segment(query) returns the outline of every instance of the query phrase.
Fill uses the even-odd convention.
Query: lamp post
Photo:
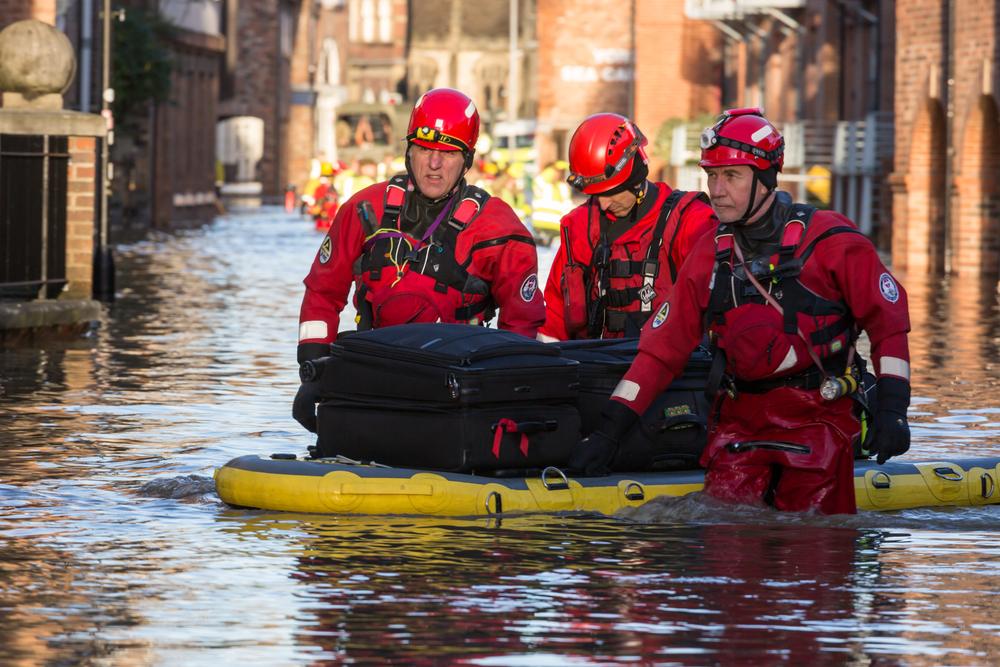
[[[93,289],[95,298],[109,302],[114,300],[115,288],[115,273],[113,256],[109,242],[108,210],[110,189],[110,183],[113,176],[113,169],[109,159],[109,146],[114,140],[113,124],[110,105],[114,100],[114,91],[110,83],[111,25],[111,0],[103,0],[102,15],[102,78],[101,113],[107,124],[107,133],[101,143],[100,204],[100,214],[98,232],[98,245],[94,256]]]

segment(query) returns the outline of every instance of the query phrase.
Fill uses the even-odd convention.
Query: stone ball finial
[[[0,91],[4,91],[4,107],[13,105],[9,103],[22,98],[22,103],[13,106],[40,106],[51,107],[55,100],[61,108],[61,95],[71,85],[76,69],[76,61],[73,47],[66,35],[52,26],[41,21],[31,19],[12,23],[0,31]]]

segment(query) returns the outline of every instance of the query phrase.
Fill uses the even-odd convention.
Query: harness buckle
[[[660,266],[658,260],[652,259],[644,259],[641,264],[641,272],[644,277],[654,278],[658,277]]]

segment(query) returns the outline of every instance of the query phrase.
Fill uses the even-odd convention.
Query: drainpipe
[[[635,82],[637,63],[637,52],[636,33],[637,13],[636,0],[631,0],[630,41],[631,61],[631,76],[628,81],[627,98],[627,116],[635,123],[636,117],[636,82]]]
[[[101,169],[97,176],[101,195],[96,199],[100,207],[98,247],[95,251],[92,290],[95,298],[109,303],[114,300],[115,275],[113,257],[109,242],[108,211],[111,169],[109,158],[109,143],[113,141],[113,134],[110,128],[101,143]],[[113,100],[113,91],[110,80],[111,22],[111,0],[103,0],[102,17],[102,91],[101,101],[102,115],[106,120],[110,118],[110,104]]]
[[[954,175],[953,162],[955,155],[953,144],[954,137],[953,128],[955,112],[954,105],[954,69],[953,54],[955,15],[955,2],[947,2],[942,35],[944,58],[944,88],[946,117],[945,122],[945,195],[943,224],[944,228],[943,248],[944,270],[946,274],[951,272],[951,267],[953,179]]]
[[[79,99],[80,112],[90,113],[91,96],[93,21],[93,0],[81,0],[80,11],[81,34],[80,39],[81,44],[79,68],[80,72],[79,87],[80,92]]]

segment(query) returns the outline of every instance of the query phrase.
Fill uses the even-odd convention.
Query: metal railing
[[[805,201],[810,185],[830,179],[830,200],[824,204],[854,220],[865,234],[870,234],[882,222],[884,205],[889,194],[886,179],[892,168],[894,129],[892,114],[884,112],[872,112],[862,121],[806,121],[787,123],[779,128],[786,139],[784,169],[778,180],[784,188],[790,186],[797,199]],[[673,131],[669,162],[675,169],[676,187],[684,189],[705,189],[705,180],[696,165],[700,154],[699,139],[702,128],[692,124],[676,126]]]
[[[43,135],[5,135],[0,135],[0,300],[27,300],[56,298],[66,284],[66,237],[68,138]]]

